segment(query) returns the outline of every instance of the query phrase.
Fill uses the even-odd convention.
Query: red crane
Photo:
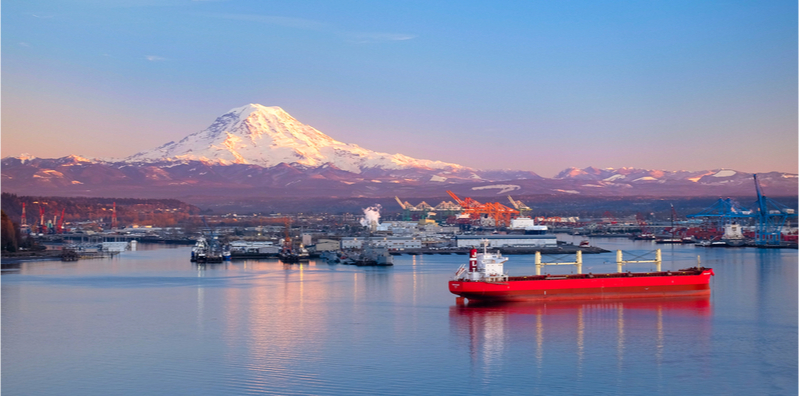
[[[56,233],[61,234],[63,233],[63,226],[65,214],[65,208],[62,208],[62,212],[61,215],[58,220],[56,227]]]
[[[40,233],[44,233],[45,222],[44,218],[45,214],[45,211],[40,202],[39,204],[39,209],[40,215],[38,228],[38,232]]]

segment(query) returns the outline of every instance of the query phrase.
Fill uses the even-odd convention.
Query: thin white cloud
[[[197,15],[215,18],[233,20],[251,21],[286,27],[310,30],[324,30],[330,28],[327,24],[307,19],[287,17],[245,14],[202,13],[201,13]]]
[[[148,55],[144,57],[149,61],[154,61],[152,62],[158,61],[162,61],[166,60],[166,58],[158,56],[152,55]]]
[[[359,43],[374,43],[388,41],[401,41],[410,40],[416,38],[416,35],[404,34],[380,33],[347,33],[347,36],[350,37],[352,41]]]
[[[23,47],[31,47],[31,45],[29,43],[25,42],[20,42],[19,45]]]
[[[29,14],[32,16],[36,18],[45,19],[49,19],[55,17],[52,15],[45,15]]]
[[[339,35],[344,37],[348,41],[358,43],[374,43],[390,41],[402,41],[414,39],[417,35],[390,33],[378,33],[343,31],[329,24],[308,19],[288,17],[263,15],[241,14],[206,13],[199,13],[195,15],[215,18],[233,20],[250,21],[291,28],[306,30],[320,31]]]

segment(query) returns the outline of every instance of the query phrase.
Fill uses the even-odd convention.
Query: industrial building
[[[316,242],[315,249],[317,252],[330,251],[336,251],[341,248],[340,241],[331,239],[320,239]]]

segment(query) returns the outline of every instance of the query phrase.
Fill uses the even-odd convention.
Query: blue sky
[[[278,2],[262,1],[49,1],[27,0],[2,3],[2,157],[26,152],[43,158],[79,154],[90,157],[124,157],[201,130],[227,110],[250,103],[281,107],[298,119],[339,140],[376,150],[488,169],[507,168],[530,170],[548,177],[569,166],[621,167],[628,166],[666,170],[728,168],[752,172],[774,171],[798,172],[798,6],[796,1],[661,1],[393,2],[341,1]]]

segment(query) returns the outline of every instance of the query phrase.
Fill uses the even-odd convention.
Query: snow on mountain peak
[[[127,158],[129,162],[181,161],[192,160],[223,164],[253,164],[266,167],[270,167],[283,163],[316,167],[329,163],[340,169],[356,173],[368,168],[400,169],[415,168],[444,169],[467,169],[459,165],[437,161],[415,159],[401,154],[380,153],[338,141],[310,126],[303,124],[277,106],[268,107],[258,104],[249,104],[232,109],[216,119],[207,129],[188,136],[178,142],[170,142],[155,149],[139,153]]]

